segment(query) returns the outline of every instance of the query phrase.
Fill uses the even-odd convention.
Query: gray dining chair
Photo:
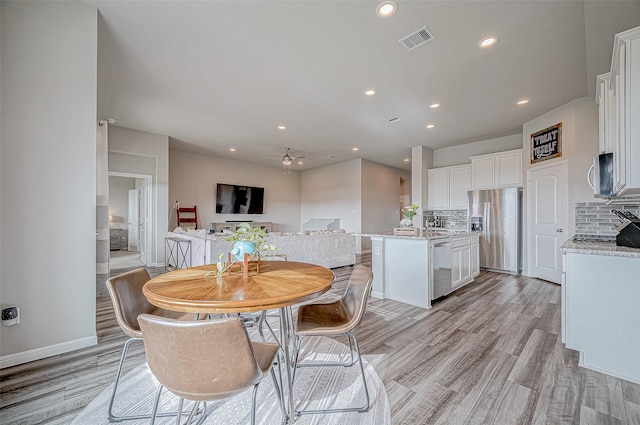
[[[252,387],[251,424],[255,425],[256,407],[256,395],[258,386],[267,375],[271,375],[282,415],[282,420],[285,420],[284,405],[273,368],[279,349],[278,343],[251,342],[242,321],[238,317],[194,322],[184,322],[143,314],[138,319],[142,333],[149,368],[160,384],[156,397],[150,424],[154,424],[161,394],[163,387],[180,398],[177,418],[181,416],[184,399],[195,402],[186,423],[189,424],[195,416],[200,402],[215,401],[235,396]],[[206,407],[202,413],[199,423],[205,419]]]
[[[356,265],[353,271],[344,294],[341,299],[334,302],[302,305],[299,309],[295,329],[294,364],[296,368],[311,367],[351,367],[355,365],[353,347],[355,347],[366,399],[366,403],[362,406],[316,410],[296,410],[295,415],[336,413],[345,412],[365,412],[369,410],[370,399],[363,366],[360,348],[354,331],[362,320],[372,287],[373,273],[367,268],[361,265]],[[309,337],[328,336],[340,336],[341,334],[347,337],[351,357],[350,362],[342,363],[299,363],[299,356],[302,340]],[[295,381],[295,369],[294,370],[294,383]]]
[[[124,333],[130,337],[124,344],[108,408],[108,417],[110,422],[117,422],[125,420],[149,419],[151,414],[141,414],[125,416],[119,416],[114,413],[114,404],[123,367],[130,344],[135,341],[142,341],[142,334],[137,319],[140,314],[146,314],[183,320],[191,320],[196,317],[192,314],[180,313],[162,309],[154,306],[148,302],[143,293],[142,288],[146,282],[150,280],[150,276],[147,270],[143,268],[138,269],[115,276],[107,280],[106,284],[114,309],[117,322]],[[163,416],[170,416],[173,414],[163,414]]]

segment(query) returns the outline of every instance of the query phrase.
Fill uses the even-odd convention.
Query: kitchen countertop
[[[640,258],[640,249],[620,246],[616,246],[615,242],[611,241],[574,241],[569,238],[560,248],[561,251],[567,253],[575,253],[597,255],[614,256],[623,257]]]
[[[421,240],[432,240],[443,239],[452,237],[465,236],[470,236],[477,232],[450,230],[443,229],[434,231],[432,230],[428,231],[424,231],[418,236],[413,236],[393,235],[393,232],[385,233],[356,233],[355,236],[376,237],[391,238],[398,239]]]

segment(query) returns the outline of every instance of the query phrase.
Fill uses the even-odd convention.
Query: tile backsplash
[[[439,223],[439,227],[455,230],[467,230],[468,226],[467,214],[468,214],[467,210],[425,210],[423,213],[423,225],[428,221],[435,222]]]
[[[622,221],[610,210],[614,209],[624,211],[629,211],[640,217],[640,200],[634,200],[632,201],[623,203],[619,201],[615,203],[607,204],[604,202],[598,202],[576,203],[575,211],[576,225],[574,233],[584,235],[600,235],[615,236],[618,232],[616,225]]]

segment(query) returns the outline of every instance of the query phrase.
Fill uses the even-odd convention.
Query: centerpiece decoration
[[[226,272],[231,273],[231,268],[236,262],[240,264],[244,277],[248,276],[248,271],[251,264],[255,265],[256,272],[260,273],[261,262],[263,255],[267,256],[274,253],[279,250],[274,244],[265,242],[266,235],[266,231],[259,227],[254,227],[247,223],[240,223],[236,228],[236,232],[225,239],[234,243],[230,252],[219,255],[219,260],[216,264],[216,270],[208,271],[204,276],[210,276],[219,277]]]
[[[413,204],[412,205],[404,207],[401,211],[402,215],[407,218],[401,220],[400,223],[401,227],[413,227],[413,218],[417,213],[419,209],[418,205]]]

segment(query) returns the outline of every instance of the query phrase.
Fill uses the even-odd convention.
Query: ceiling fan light
[[[282,159],[282,164],[286,166],[288,166],[292,164],[292,158],[288,155],[284,155]]]

